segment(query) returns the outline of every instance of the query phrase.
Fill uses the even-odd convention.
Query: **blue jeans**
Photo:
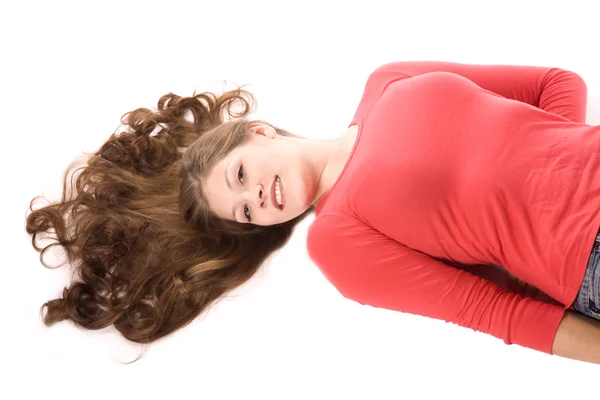
[[[583,282],[576,298],[572,306],[578,312],[591,318],[598,320],[600,320],[600,229],[593,245]]]

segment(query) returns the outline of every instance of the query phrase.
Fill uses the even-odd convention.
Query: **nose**
[[[257,185],[255,195],[255,204],[257,208],[262,208],[266,206],[266,195],[264,187],[261,185]]]

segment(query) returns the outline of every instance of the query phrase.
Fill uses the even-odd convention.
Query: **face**
[[[236,148],[214,166],[202,183],[211,210],[220,218],[245,223],[251,223],[257,225],[273,225],[288,221],[304,213],[315,199],[319,178],[299,144],[302,139],[279,136],[271,126],[256,123],[250,127],[250,139],[244,144]],[[276,177],[279,177],[283,209],[277,205],[274,186]]]

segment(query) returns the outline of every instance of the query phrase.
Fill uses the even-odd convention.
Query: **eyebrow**
[[[224,174],[226,183],[230,190],[231,189],[232,189],[231,183],[229,181],[227,175],[227,168],[224,169]],[[233,206],[231,211],[233,220],[237,222],[237,219],[235,215],[235,206]]]

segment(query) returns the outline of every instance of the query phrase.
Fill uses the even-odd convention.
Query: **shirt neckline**
[[[319,201],[316,205],[315,209],[315,213],[318,215],[329,197],[330,193],[334,190],[338,183],[342,178],[355,153],[357,147],[361,137],[363,122],[361,116],[355,123],[351,123],[348,127],[349,128],[357,124],[358,129],[356,138],[349,156],[344,165],[341,172],[334,183],[331,187]]]

